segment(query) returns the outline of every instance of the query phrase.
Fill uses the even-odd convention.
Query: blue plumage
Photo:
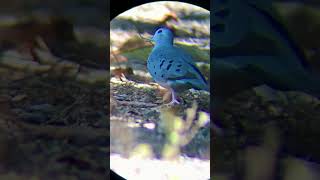
[[[206,80],[201,73],[197,68],[194,63],[192,57],[183,50],[173,45],[174,36],[172,32],[168,28],[162,27],[157,30],[153,36],[152,40],[155,44],[153,49],[149,56],[147,63],[147,67],[149,72],[155,81],[167,89],[171,90],[172,96],[172,101],[169,103],[172,104],[179,103],[176,98],[176,93],[177,93],[193,88],[199,90],[203,90],[210,91]]]

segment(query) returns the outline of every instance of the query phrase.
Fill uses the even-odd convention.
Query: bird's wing
[[[183,84],[189,85],[194,88],[208,90],[208,88],[206,80],[203,76],[199,70],[193,63],[189,63],[182,60],[180,60],[172,64],[173,68],[168,70],[166,78],[167,82],[168,82],[174,85]]]

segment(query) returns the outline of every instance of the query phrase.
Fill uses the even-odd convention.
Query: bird
[[[154,43],[154,47],[149,55],[147,62],[147,68],[153,79],[157,83],[161,86],[165,88],[170,90],[171,94],[171,100],[170,105],[180,104],[177,98],[177,94],[181,93],[186,90],[191,89],[202,90],[209,91],[209,87],[207,82],[205,78],[200,71],[196,66],[194,61],[190,54],[189,54],[182,49],[174,45],[174,35],[172,31],[167,27],[159,27],[155,32],[153,36],[150,40]]]

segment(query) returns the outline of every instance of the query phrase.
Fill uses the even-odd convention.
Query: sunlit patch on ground
[[[175,161],[168,161],[156,159],[144,159],[134,158],[130,159],[124,158],[116,154],[110,154],[110,161],[112,169],[123,177],[130,180],[142,180],[146,179],[159,180],[173,179],[182,180],[206,180],[210,178],[210,161],[193,158],[181,157]]]

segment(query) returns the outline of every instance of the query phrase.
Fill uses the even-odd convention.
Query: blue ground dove
[[[173,45],[174,36],[171,30],[167,28],[163,27],[158,29],[157,30],[151,40],[155,44],[153,49],[148,58],[147,65],[148,70],[151,75],[156,82],[163,87],[167,88],[171,91],[172,99],[169,104],[179,104],[176,94],[192,88],[198,90],[204,90],[209,91],[209,88],[205,78],[197,68],[194,63],[192,57],[183,50]]]

